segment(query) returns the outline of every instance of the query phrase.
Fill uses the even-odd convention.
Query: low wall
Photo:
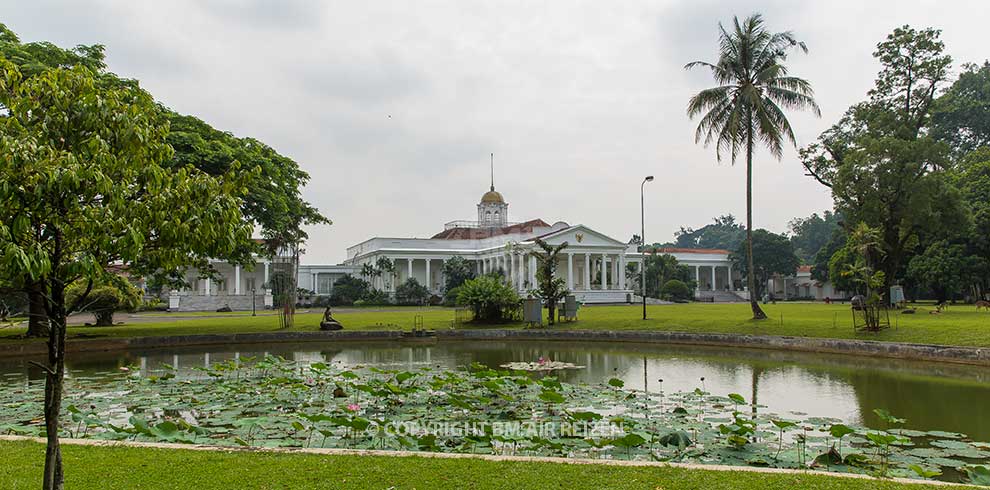
[[[253,295],[254,303],[252,303],[252,295],[248,294],[240,295],[213,295],[209,296],[201,295],[178,295],[179,306],[172,311],[185,312],[215,311],[228,305],[234,311],[251,311],[253,306],[258,310],[264,310],[266,296],[262,294]]]
[[[461,330],[437,330],[435,338],[416,338],[415,341],[448,340],[482,341],[487,340],[522,340],[653,343],[734,347],[856,355],[990,366],[990,348],[981,348],[855,340],[753,335],[644,331],[559,330],[543,329],[510,330],[463,329]],[[219,345],[249,343],[402,340],[402,332],[396,330],[360,331],[343,330],[323,332],[274,332],[230,334],[182,335],[181,336],[70,340],[66,346],[67,352],[91,352],[204,345]],[[41,341],[0,343],[0,357],[37,356],[46,354],[46,344]]]

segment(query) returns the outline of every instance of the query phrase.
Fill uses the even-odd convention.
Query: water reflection
[[[937,429],[963,432],[978,440],[990,440],[990,418],[979,416],[973,408],[990,406],[990,374],[986,368],[854,357],[753,350],[621,343],[515,342],[449,342],[426,344],[367,343],[253,344],[203,348],[189,348],[75,355],[69,361],[69,376],[86,376],[116,370],[123,366],[138,366],[145,375],[161,371],[165,364],[176,367],[182,376],[197,374],[196,368],[231,359],[277,355],[300,362],[337,362],[347,365],[372,365],[387,369],[415,369],[426,366],[452,368],[478,362],[492,367],[515,361],[534,361],[541,357],[577,364],[583,368],[557,372],[562,381],[597,384],[616,376],[624,381],[627,388],[669,392],[688,391],[701,387],[701,376],[707,391],[718,394],[738,393],[767,407],[764,411],[786,417],[790,412],[826,417],[836,417],[852,423],[883,427],[871,410],[881,407],[909,420],[908,427],[923,430]],[[0,360],[0,384],[43,380],[44,372],[22,360]]]

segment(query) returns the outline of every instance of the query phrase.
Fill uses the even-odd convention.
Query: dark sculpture
[[[330,307],[327,307],[325,310],[322,321],[320,323],[320,329],[324,331],[335,331],[343,329],[343,325],[332,317]]]

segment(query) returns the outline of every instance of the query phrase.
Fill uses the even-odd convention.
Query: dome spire
[[[493,161],[494,155],[495,154],[491,153],[491,183],[490,190],[493,191],[495,190],[494,183],[494,165]]]

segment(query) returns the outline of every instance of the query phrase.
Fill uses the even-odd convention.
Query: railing
[[[495,223],[495,224],[487,222],[464,220],[459,220],[455,221],[452,221],[445,224],[445,230],[456,228],[484,228],[510,226],[520,224],[520,222],[513,222]]]

